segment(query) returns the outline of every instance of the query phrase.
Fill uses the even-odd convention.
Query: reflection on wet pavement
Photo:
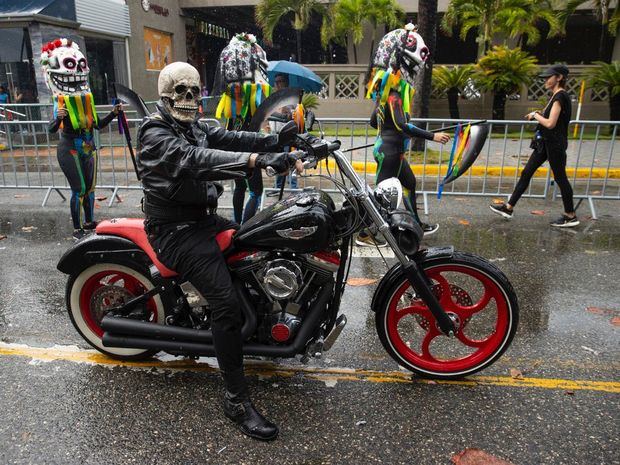
[[[612,318],[586,311],[587,307],[618,310],[620,306],[617,296],[617,278],[620,274],[620,234],[617,216],[611,217],[604,206],[599,208],[600,221],[584,221],[583,226],[575,230],[553,230],[547,226],[550,217],[531,216],[525,206],[520,216],[509,222],[498,220],[484,212],[486,199],[468,200],[466,207],[455,198],[442,204],[432,215],[442,218],[440,231],[426,241],[428,246],[453,244],[456,249],[482,255],[502,269],[510,279],[518,295],[521,313],[519,330],[511,348],[496,365],[484,373],[505,373],[506,367],[516,361],[539,360],[532,370],[580,371],[579,363],[618,369],[618,327],[611,323]],[[64,291],[66,277],[54,269],[59,257],[70,243],[69,213],[59,209],[52,210],[14,211],[0,210],[0,233],[8,236],[0,243],[0,339],[7,342],[24,342],[32,345],[75,344],[87,347],[72,328],[66,315]],[[374,316],[369,308],[375,284],[347,287],[341,308],[348,318],[348,325],[333,349],[313,364],[361,367],[372,369],[392,369],[396,367],[384,351],[376,336]],[[350,277],[380,279],[386,270],[381,258],[354,258]],[[554,360],[576,361],[576,366],[557,364]],[[609,203],[608,211],[614,212],[614,203]],[[596,377],[596,370],[585,375]],[[458,221],[468,217],[467,225]]]

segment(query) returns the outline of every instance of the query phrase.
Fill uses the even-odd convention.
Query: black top
[[[555,101],[558,101],[561,107],[561,111],[554,129],[547,129],[540,124],[536,127],[540,132],[546,144],[553,148],[559,148],[565,151],[568,144],[567,140],[569,123],[571,118],[572,106],[570,98],[566,91],[561,90],[553,95],[543,112],[543,117],[548,118],[551,112],[551,109]]]

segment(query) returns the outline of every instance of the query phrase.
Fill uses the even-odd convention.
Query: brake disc
[[[130,300],[135,297],[130,291],[123,287],[112,285],[106,285],[96,290],[92,295],[90,301],[90,310],[93,317],[98,324],[101,324],[101,321],[110,309],[121,306]]]
[[[454,284],[449,284],[452,299],[458,306],[470,306],[474,304],[470,296],[465,290]],[[430,327],[430,322],[423,316],[415,313],[415,318],[418,324],[426,331],[428,331]],[[433,292],[438,300],[441,298],[442,289],[438,283],[432,286]],[[461,330],[466,326],[469,321],[469,318],[458,323]]]

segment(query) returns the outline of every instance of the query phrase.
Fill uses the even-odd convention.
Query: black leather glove
[[[278,134],[278,146],[283,147],[294,145],[293,143],[295,139],[298,132],[297,124],[293,121],[290,121],[284,125],[280,130]]]
[[[255,161],[255,166],[262,169],[266,169],[270,167],[277,173],[283,173],[288,171],[294,165],[296,161],[304,156],[306,152],[300,151],[295,151],[291,152],[269,153],[258,154]]]

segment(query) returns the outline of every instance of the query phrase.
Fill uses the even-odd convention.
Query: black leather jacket
[[[241,131],[230,131],[198,121],[185,125],[176,122],[166,111],[160,102],[157,106],[157,111],[144,119],[138,134],[138,147],[137,164],[145,193],[146,203],[173,209],[214,209],[217,205],[217,199],[223,190],[221,186],[213,181],[243,177],[248,173],[248,161],[252,152],[268,152],[277,150],[277,136]],[[147,217],[152,216],[146,208]]]

